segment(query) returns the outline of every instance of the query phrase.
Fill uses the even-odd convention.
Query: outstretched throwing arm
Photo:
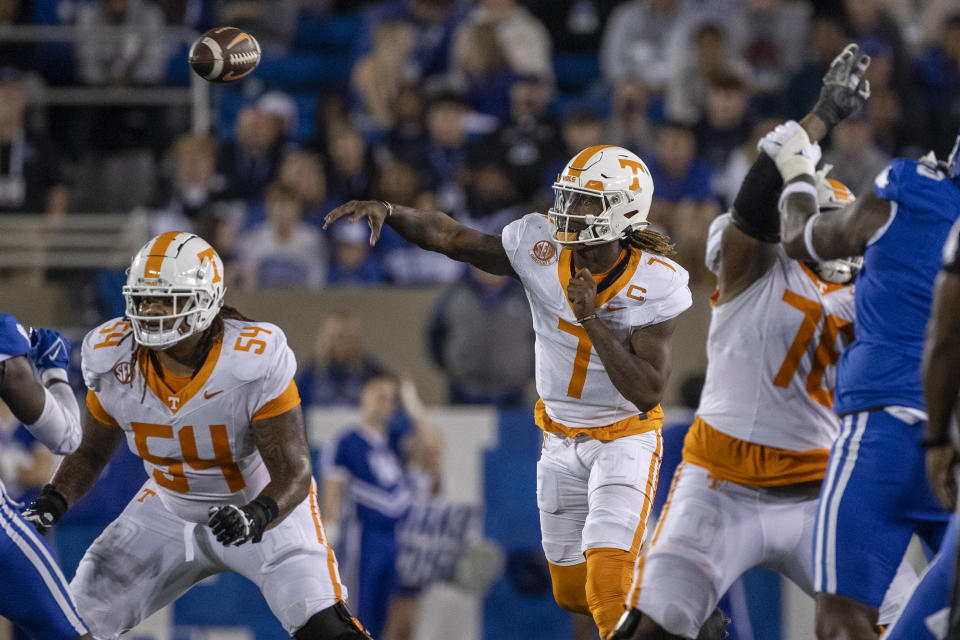
[[[500,237],[479,232],[462,225],[449,216],[439,211],[424,211],[376,200],[362,201],[354,200],[334,209],[325,217],[324,228],[345,217],[353,223],[365,219],[371,228],[370,245],[375,245],[385,222],[406,240],[422,248],[441,253],[455,260],[468,263],[491,274],[516,276],[501,242]]]

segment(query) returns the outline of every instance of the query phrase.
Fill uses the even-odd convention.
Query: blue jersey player
[[[950,436],[950,422],[955,410],[960,389],[960,250],[960,219],[951,231],[943,251],[943,266],[935,286],[933,308],[926,341],[923,364],[924,393],[929,417],[924,445],[927,450],[927,473],[934,493],[944,507],[955,508],[957,500],[957,486],[954,474],[960,454],[957,444]],[[960,638],[960,609],[957,605],[959,594],[954,577],[957,553],[957,519],[954,515],[937,556],[931,563],[901,614],[884,636],[885,640],[934,640]],[[958,156],[960,135],[944,170],[950,179],[960,181],[960,160]],[[953,589],[952,604],[950,599],[951,585]]]
[[[774,159],[785,183],[781,199],[783,245],[791,258],[818,260],[863,255],[864,261],[856,281],[856,340],[843,352],[838,366],[834,407],[841,419],[841,433],[831,450],[827,474],[821,490],[814,550],[814,570],[817,599],[816,629],[818,640],[841,638],[860,640],[875,638],[876,613],[914,531],[936,549],[948,516],[935,499],[926,478],[921,444],[927,417],[921,381],[921,362],[926,324],[930,315],[934,281],[940,268],[940,250],[960,212],[960,188],[941,168],[931,154],[919,161],[897,157],[875,179],[874,190],[834,216],[818,216],[813,174],[820,148],[809,141],[808,130],[817,117],[811,113],[803,127],[791,122],[778,128],[782,146]]]
[[[323,510],[325,527],[336,543],[336,553],[341,575],[348,587],[352,604],[372,636],[379,637],[386,623],[391,595],[396,587],[397,524],[407,513],[413,500],[413,489],[399,457],[390,445],[388,427],[397,407],[398,384],[391,378],[382,376],[369,380],[361,392],[360,423],[339,432],[336,438],[324,447],[323,462],[324,497]]]
[[[28,334],[12,315],[0,312],[0,397],[37,439],[58,454],[72,453],[79,445],[81,438],[79,408],[67,380],[69,344],[57,332],[40,328]],[[64,578],[44,540],[20,514],[0,482],[0,614],[39,640],[90,637],[71,596]],[[36,379],[31,360],[40,374],[40,383]]]

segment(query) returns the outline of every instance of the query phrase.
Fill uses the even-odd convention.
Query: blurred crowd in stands
[[[467,224],[492,233],[529,210],[545,212],[552,202],[550,184],[569,158],[584,147],[600,143],[624,145],[644,157],[655,179],[652,223],[670,234],[695,282],[709,278],[701,258],[709,219],[728,207],[756,152],[756,140],[784,118],[802,116],[816,98],[823,71],[847,41],[855,41],[874,59],[867,74],[874,92],[868,110],[839,125],[824,149],[834,177],[861,191],[891,155],[946,151],[960,123],[960,0],[411,0],[0,0],[0,25],[56,24],[77,26],[75,42],[0,41],[0,211],[57,214],[137,210],[148,215],[151,231],[191,229],[209,239],[228,263],[233,286],[246,288],[335,286],[363,284],[427,285],[458,280],[488,307],[516,293],[486,294],[497,286],[441,256],[415,249],[387,229],[376,247],[369,247],[367,228],[346,223],[322,231],[324,213],[352,198],[378,198],[422,208],[440,208]],[[208,135],[192,134],[189,109],[154,105],[48,106],[33,99],[46,86],[134,87],[187,85],[186,40],[164,28],[185,27],[198,33],[224,23],[250,30],[262,44],[265,58],[254,75],[237,84],[212,87],[213,126]]]

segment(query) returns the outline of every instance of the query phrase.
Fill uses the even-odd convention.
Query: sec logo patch
[[[557,257],[557,252],[554,244],[546,240],[541,240],[536,243],[531,250],[530,255],[533,261],[543,266],[549,265],[556,261]]]
[[[133,377],[133,368],[129,361],[122,361],[117,363],[113,369],[113,373],[115,377],[120,384],[132,385]]]

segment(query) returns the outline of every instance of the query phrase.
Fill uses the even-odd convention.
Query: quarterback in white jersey
[[[344,605],[346,595],[320,518],[297,389],[292,379],[297,365],[282,331],[276,325],[251,321],[223,304],[223,265],[213,248],[194,234],[170,231],[151,240],[134,257],[123,292],[127,303],[126,317],[114,319],[89,332],[82,345],[82,370],[88,388],[83,439],[77,452],[67,458],[31,509],[48,528],[91,487],[124,438],[130,450],[142,458],[149,478],[120,516],[95,540],[81,561],[70,588],[95,638],[113,640],[208,576],[225,570],[240,573],[258,585],[270,607],[290,635],[299,639],[370,638]]]
[[[611,631],[621,612],[633,562],[642,543],[657,483],[661,453],[661,396],[669,372],[670,346],[676,316],[692,304],[685,270],[666,256],[673,251],[668,239],[645,228],[654,186],[646,166],[638,156],[620,147],[601,145],[585,149],[568,163],[554,185],[556,203],[546,216],[533,213],[506,225],[500,238],[468,229],[442,213],[422,211],[378,201],[350,202],[329,213],[327,225],[342,217],[369,220],[374,243],[384,222],[411,242],[495,274],[510,275],[522,281],[531,307],[536,339],[536,385],[539,396],[534,421],[544,432],[543,450],[537,471],[543,547],[550,567],[555,599],[565,609],[592,616],[602,636]]]

